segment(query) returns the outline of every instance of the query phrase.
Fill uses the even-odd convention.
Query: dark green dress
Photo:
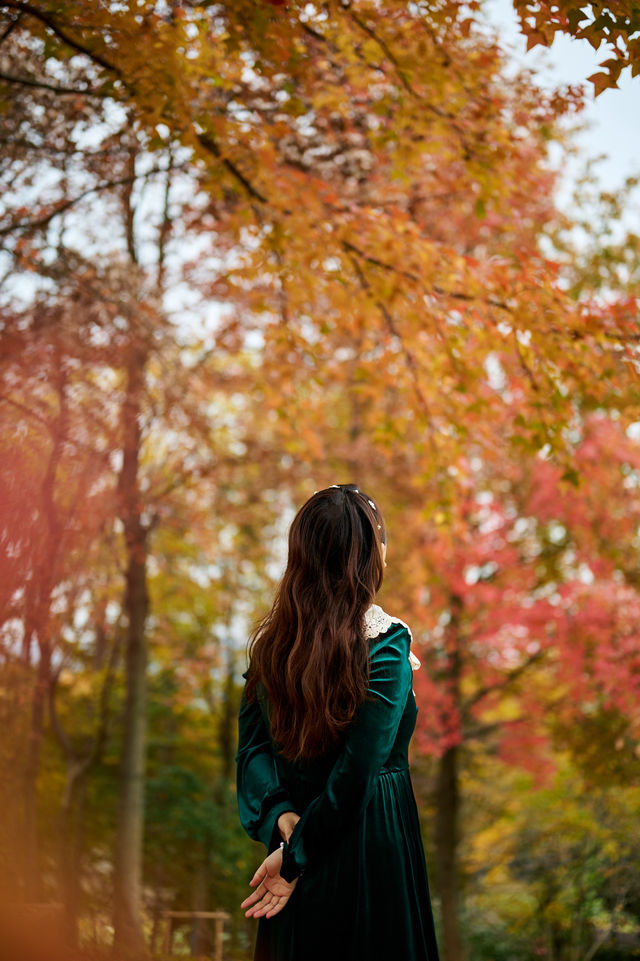
[[[258,921],[255,961],[422,961],[437,961],[438,956],[418,816],[410,778],[407,752],[417,715],[409,656],[410,633],[405,624],[389,617],[375,605],[367,612],[372,631],[382,630],[370,639],[370,692],[339,749],[328,756],[305,763],[288,763],[273,750],[264,704],[241,702],[237,763],[239,811],[242,824],[253,839],[262,841],[270,852],[281,843],[276,821],[281,813],[293,810],[301,815],[285,852],[282,873],[289,878],[301,875],[290,900],[279,915]]]

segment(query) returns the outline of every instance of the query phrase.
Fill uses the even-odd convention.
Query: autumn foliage
[[[238,832],[232,785],[235,724],[245,637],[270,597],[282,560],[282,530],[310,490],[356,480],[384,507],[389,533],[389,565],[381,604],[410,623],[423,668],[414,679],[420,714],[413,755],[420,803],[433,840],[434,873],[446,960],[495,958],[493,944],[504,941],[513,958],[577,961],[638,931],[637,853],[602,810],[608,804],[630,821],[640,734],[639,547],[638,237],[603,246],[590,209],[558,210],[556,157],[584,95],[576,89],[543,92],[525,75],[508,75],[500,44],[479,25],[479,3],[218,3],[0,2],[0,238],[0,498],[0,623],[3,825],[0,831],[5,898],[63,904],[63,939],[100,950],[113,936],[122,959],[161,951],[165,910],[190,906],[230,910],[228,957],[247,957],[252,933],[235,908],[254,853]],[[529,45],[550,44],[558,31],[611,48],[595,89],[614,84],[626,64],[637,74],[637,5],[516,2]],[[621,200],[601,197],[609,227],[619,219]],[[559,857],[552,839],[564,830],[576,843]],[[191,935],[194,952],[211,948],[202,925]],[[615,897],[602,888],[599,871],[608,872]]]

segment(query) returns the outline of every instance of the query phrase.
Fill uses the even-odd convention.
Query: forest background
[[[283,535],[296,507],[317,488],[355,480],[383,506],[389,532],[389,565],[380,603],[410,623],[422,668],[414,678],[420,712],[412,760],[444,961],[610,961],[640,956],[640,680],[638,535],[640,518],[639,239],[633,223],[636,179],[602,192],[586,165],[568,213],[555,199],[587,89],[545,89],[509,63],[476,2],[236,2],[0,0],[0,479],[1,953],[10,961],[55,956],[55,928],[63,927],[61,957],[160,958],[165,910],[226,910],[225,959],[250,958],[253,927],[237,908],[261,854],[238,827],[234,791],[235,726],[249,629],[266,609],[283,564]],[[597,93],[640,71],[640,13],[634,0],[612,4],[514,0],[529,46],[549,45],[558,31],[597,48],[603,65],[589,80]],[[174,951],[211,952],[209,929],[177,924]]]

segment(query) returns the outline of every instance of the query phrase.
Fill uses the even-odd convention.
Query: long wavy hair
[[[354,484],[342,484],[318,491],[300,508],[290,527],[287,566],[271,609],[251,635],[246,697],[267,696],[272,741],[284,757],[294,761],[319,756],[335,746],[366,696],[369,667],[369,651],[364,629],[364,615],[382,584],[384,568],[382,545],[387,542],[383,517],[371,498]]]

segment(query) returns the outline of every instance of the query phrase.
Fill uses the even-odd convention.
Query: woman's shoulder
[[[406,631],[408,655],[411,665],[414,670],[420,667],[420,662],[409,648],[412,638],[411,628],[401,618],[390,615],[377,604],[372,604],[365,613],[365,636],[372,640],[382,639],[388,634],[397,632],[397,628],[402,628]]]
[[[401,619],[391,615],[386,612],[377,604],[372,604],[367,610],[364,617],[365,625],[365,636],[372,639],[387,633],[395,624],[406,628],[410,639],[412,638],[411,630],[407,624]]]

